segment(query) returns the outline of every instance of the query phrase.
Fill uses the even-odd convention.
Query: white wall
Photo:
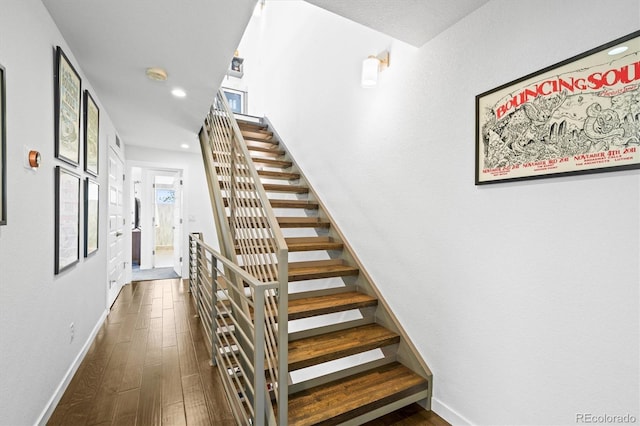
[[[0,227],[0,425],[33,425],[45,412],[74,361],[106,313],[107,259],[106,235],[107,217],[107,146],[115,142],[115,130],[106,111],[41,2],[37,0],[3,0],[0,15],[0,63],[6,68],[7,144],[7,191],[8,225]],[[99,250],[87,259],[83,258],[83,243],[81,239],[79,263],[59,275],[54,275],[54,167],[64,163],[54,158],[54,51],[56,44],[61,46],[82,77],[82,88],[90,90],[100,109],[100,187]],[[37,173],[23,168],[25,146],[40,151],[43,163]],[[64,166],[85,177],[82,167]],[[75,323],[75,338],[70,342],[70,322]]]
[[[640,4],[635,0],[618,0],[604,4],[597,0],[493,0],[418,50],[302,2],[268,2],[262,18],[252,22],[239,49],[244,54],[250,114],[266,113],[325,202],[435,374],[434,410],[452,422],[491,425],[576,424],[577,413],[634,415],[639,420],[639,345],[640,171],[631,171],[474,187],[475,95],[637,30],[640,26]],[[391,67],[380,75],[379,86],[372,91],[359,88],[360,64],[368,54],[391,50]]]
[[[208,189],[201,155],[192,153],[150,149],[138,146],[127,145],[127,178],[126,187],[130,188],[131,166],[156,169],[178,169],[183,170],[183,230],[184,234],[183,241],[183,258],[182,277],[188,277],[188,235],[192,232],[202,232],[204,240],[213,247],[217,247],[217,241]],[[128,235],[128,260],[131,260],[131,250],[130,235]],[[195,134],[191,144],[195,146],[199,143]],[[130,200],[130,196],[126,195],[125,199]],[[129,215],[130,207],[127,211],[127,218]]]

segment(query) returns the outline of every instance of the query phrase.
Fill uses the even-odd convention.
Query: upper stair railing
[[[275,415],[279,425],[287,425],[288,371],[288,315],[288,248],[236,121],[223,93],[219,91],[207,117],[200,138],[202,151],[222,255],[243,269],[249,275],[270,286],[261,296],[255,296],[257,285],[248,285],[246,277],[225,264],[227,277],[235,276],[236,284],[246,289],[248,299],[236,291],[228,292],[229,308],[225,315],[233,316],[233,325],[251,341],[243,343],[246,339],[238,338],[240,350],[246,350],[252,360],[257,347],[264,346],[266,380],[263,392],[266,414],[261,416],[258,402],[260,389],[256,389],[256,401],[248,401],[237,392],[232,392],[228,397],[237,399],[238,406],[254,405],[245,415],[252,419],[252,424],[272,423],[274,419],[271,396],[275,398],[278,411]],[[218,365],[229,390],[234,388],[228,371],[234,371],[237,366],[230,364]],[[264,322],[264,332],[257,332],[260,322]],[[264,299],[264,303],[258,303],[258,299]],[[219,357],[223,361],[229,357]]]

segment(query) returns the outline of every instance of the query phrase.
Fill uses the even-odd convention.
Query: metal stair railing
[[[222,255],[227,297],[225,317],[233,318],[233,327],[237,340],[238,350],[247,352],[247,359],[253,359],[258,347],[264,347],[265,386],[256,389],[263,389],[263,395],[242,399],[234,389],[229,370],[237,367],[227,363],[219,366],[230,399],[235,399],[238,406],[252,405],[251,409],[236,419],[242,423],[247,415],[252,424],[271,424],[277,416],[277,424],[287,425],[288,375],[288,248],[239,128],[223,93],[219,90],[200,134],[202,152]],[[258,404],[263,401],[268,414],[263,418]],[[247,282],[247,275],[264,286],[258,286]],[[279,412],[274,414],[271,402],[272,395]],[[214,350],[215,355],[221,350],[219,345]],[[247,294],[240,292],[241,288],[247,288]],[[217,361],[227,361],[226,356]],[[257,327],[262,321],[265,327]]]
[[[226,393],[233,413],[239,424],[250,425],[276,424],[268,389],[273,389],[275,384],[267,382],[265,372],[268,362],[264,342],[267,332],[266,310],[260,308],[269,296],[278,286],[278,282],[264,283],[251,276],[239,266],[226,258],[203,242],[200,234],[190,234],[190,288],[197,307],[197,313],[203,325],[205,338],[211,349],[212,364],[218,366]],[[237,316],[242,316],[244,321],[255,324],[248,331],[243,328]],[[236,304],[237,299],[243,300],[250,308],[248,314]]]

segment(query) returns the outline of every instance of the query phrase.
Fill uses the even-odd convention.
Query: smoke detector
[[[159,81],[166,81],[168,77],[167,73],[164,69],[157,67],[146,68],[146,75],[150,80]]]

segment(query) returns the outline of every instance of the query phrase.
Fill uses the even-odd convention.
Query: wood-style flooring
[[[105,322],[49,421],[48,425],[213,425],[236,425],[224,394],[218,371],[209,365],[209,352],[195,314],[186,282],[174,279],[167,280],[135,282],[123,288]]]
[[[167,425],[215,425],[228,426],[235,425],[216,367],[210,367],[209,352],[193,307],[186,280],[166,280],[135,282],[124,287],[76,373],[47,424],[64,426],[81,425],[136,425],[140,426]],[[368,423],[368,426],[405,425],[445,426],[449,424],[432,412],[426,412],[415,404]]]

